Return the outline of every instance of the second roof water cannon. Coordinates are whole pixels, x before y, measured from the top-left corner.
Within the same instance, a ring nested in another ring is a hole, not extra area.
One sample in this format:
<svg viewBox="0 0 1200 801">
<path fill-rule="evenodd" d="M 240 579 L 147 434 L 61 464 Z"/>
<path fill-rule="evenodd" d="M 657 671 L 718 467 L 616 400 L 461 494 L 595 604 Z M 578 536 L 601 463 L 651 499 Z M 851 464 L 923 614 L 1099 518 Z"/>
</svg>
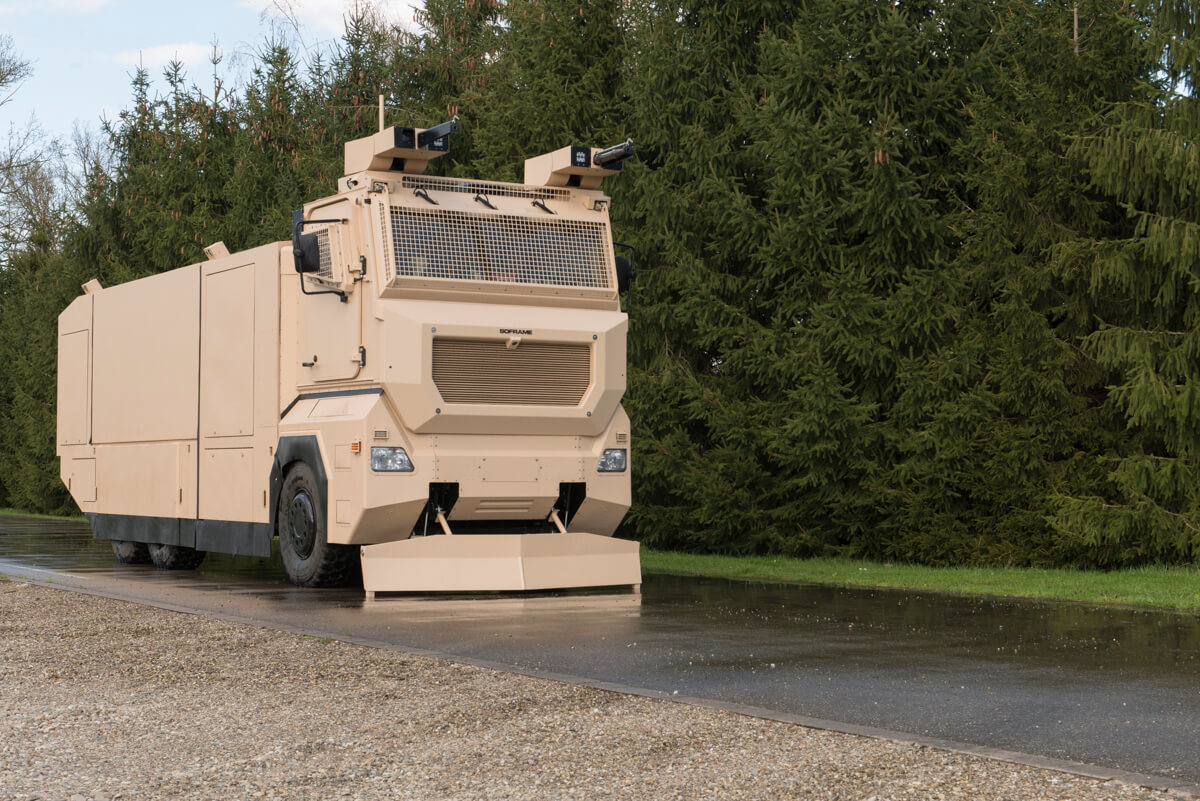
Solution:
<svg viewBox="0 0 1200 801">
<path fill-rule="evenodd" d="M 574 145 L 562 148 L 525 161 L 524 184 L 535 186 L 576 187 L 583 189 L 599 189 L 603 177 L 615 174 L 623 168 L 624 162 L 634 154 L 633 139 L 627 139 L 624 143 L 603 149 Z"/>
</svg>

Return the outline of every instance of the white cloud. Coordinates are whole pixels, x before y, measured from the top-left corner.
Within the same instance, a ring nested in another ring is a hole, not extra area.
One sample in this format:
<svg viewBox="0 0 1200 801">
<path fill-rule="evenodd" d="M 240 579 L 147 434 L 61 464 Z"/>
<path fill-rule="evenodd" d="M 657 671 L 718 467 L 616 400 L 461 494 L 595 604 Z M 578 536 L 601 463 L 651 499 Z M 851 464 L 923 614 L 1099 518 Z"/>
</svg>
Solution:
<svg viewBox="0 0 1200 801">
<path fill-rule="evenodd" d="M 123 51 L 114 55 L 113 61 L 126 67 L 139 65 L 151 70 L 163 67 L 171 61 L 176 60 L 192 67 L 202 65 L 208 61 L 212 52 L 212 45 L 193 42 L 188 43 L 159 45 L 136 50 Z"/>
</svg>

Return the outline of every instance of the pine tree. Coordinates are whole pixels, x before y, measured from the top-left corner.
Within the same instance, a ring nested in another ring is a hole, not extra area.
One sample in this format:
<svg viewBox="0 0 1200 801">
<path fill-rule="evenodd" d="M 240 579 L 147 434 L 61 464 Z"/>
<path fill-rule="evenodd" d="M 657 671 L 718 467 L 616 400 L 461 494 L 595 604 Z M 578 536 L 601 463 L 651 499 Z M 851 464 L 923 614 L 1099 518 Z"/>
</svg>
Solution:
<svg viewBox="0 0 1200 801">
<path fill-rule="evenodd" d="M 474 126 L 472 141 L 476 144 L 471 167 L 475 174 L 495 179 L 522 181 L 524 160 L 572 144 L 593 146 L 621 142 L 632 131 L 626 108 L 624 68 L 627 55 L 625 4 L 616 0 L 521 0 L 504 5 L 505 43 L 487 74 L 487 93 L 473 95 L 474 105 L 467 113 Z"/>
<path fill-rule="evenodd" d="M 635 525 L 646 540 L 674 547 L 844 553 L 937 562 L 1000 561 L 1026 563 L 1079 558 L 1079 548 L 1055 538 L 1047 523 L 1053 494 L 1095 481 L 1093 451 L 1112 446 L 1111 418 L 1094 400 L 1100 371 L 1078 348 L 1086 329 L 1070 275 L 1057 272 L 1062 241 L 1074 228 L 1102 232 L 1111 203 L 1088 195 L 1064 153 L 1073 137 L 1096 127 L 1098 108 L 1127 94 L 1148 65 L 1118 4 L 1097 4 L 1088 25 L 1096 44 L 1075 54 L 1068 8 L 1010 3 L 813 4 L 794 9 L 794 19 L 739 26 L 745 5 L 646 23 L 666 61 L 651 61 L 659 48 L 646 47 L 647 103 L 674 129 L 688 132 L 669 152 L 641 148 L 647 171 L 634 188 L 645 228 L 655 233 L 635 347 L 635 420 L 642 423 Z M 731 67 L 711 77 L 684 49 L 702 41 L 698 52 Z M 730 37 L 721 45 L 703 38 L 716 30 Z M 1068 67 L 1048 72 L 1044 65 L 1065 59 Z"/>
<path fill-rule="evenodd" d="M 790 536 L 806 522 L 780 524 L 769 517 L 778 500 L 774 468 L 762 438 L 770 428 L 781 424 L 762 399 L 780 386 L 768 373 L 783 368 L 782 360 L 764 360 L 772 333 L 751 311 L 759 301 L 753 281 L 757 240 L 741 226 L 751 216 L 774 165 L 748 147 L 766 132 L 745 116 L 745 99 L 758 97 L 752 85 L 761 68 L 760 39 L 784 29 L 796 17 L 796 6 L 763 2 L 728 4 L 688 3 L 681 7 L 642 3 L 631 5 L 632 31 L 628 52 L 629 124 L 638 147 L 637 161 L 626 168 L 625 188 L 613 201 L 621 229 L 639 251 L 639 275 L 631 331 L 628 405 L 634 424 L 634 505 L 629 525 L 645 543 L 660 547 L 736 551 L 786 550 Z"/>
<path fill-rule="evenodd" d="M 0 428 L 0 464 L 4 465 L 4 505 L 44 513 L 66 513 L 76 509 L 59 477 L 56 449 L 56 374 L 57 314 L 79 291 L 74 272 L 63 256 L 53 231 L 34 230 L 25 249 L 6 265 L 0 304 L 0 356 L 5 366 L 0 389 L 4 423 Z"/>
<path fill-rule="evenodd" d="M 243 97 L 234 110 L 235 127 L 241 130 L 232 147 L 237 156 L 227 185 L 222 188 L 228 210 L 223 223 L 229 246 L 247 249 L 273 240 L 290 239 L 291 212 L 315 197 L 328 193 L 341 168 L 332 166 L 336 147 L 330 129 L 337 114 L 320 108 L 320 101 L 312 97 L 299 74 L 301 69 L 289 44 L 277 38 L 265 44 Z"/>
<path fill-rule="evenodd" d="M 962 203 L 947 222 L 962 243 L 951 266 L 955 289 L 954 335 L 924 359 L 907 364 L 901 375 L 902 391 L 890 417 L 900 451 L 882 487 L 893 503 L 876 555 L 944 562 L 982 561 L 1041 564 L 1087 561 L 1086 552 L 1055 534 L 1049 523 L 1056 496 L 1089 487 L 1097 480 L 1097 457 L 1119 441 L 1112 415 L 1096 399 L 1104 374 L 1079 345 L 1091 325 L 1077 271 L 1059 268 L 1063 244 L 1081 230 L 1102 237 L 1114 204 L 1089 192 L 1067 150 L 1072 140 L 1102 125 L 1101 113 L 1115 98 L 1128 97 L 1148 63 L 1131 30 L 1131 20 L 1118 3 L 1097 3 L 1084 10 L 1089 46 L 1075 50 L 1072 8 L 1052 5 L 999 4 L 980 19 L 988 34 L 969 61 L 974 75 L 962 98 L 971 124 L 954 141 Z"/>
<path fill-rule="evenodd" d="M 953 145 L 966 126 L 958 101 L 972 75 L 966 63 L 979 38 L 954 4 L 863 5 L 852 11 L 832 4 L 810 7 L 785 35 L 765 43 L 771 69 L 763 72 L 753 115 L 767 133 L 751 147 L 765 159 L 781 160 L 766 186 L 762 205 L 743 226 L 758 241 L 755 322 L 763 321 L 772 335 L 770 351 L 756 355 L 760 371 L 778 359 L 769 413 L 781 422 L 763 444 L 771 456 L 779 491 L 776 519 L 784 537 L 786 520 L 800 523 L 799 549 L 878 555 L 907 500 L 889 485 L 892 471 L 904 460 L 909 428 L 897 425 L 895 408 L 912 382 L 909 373 L 954 339 L 960 291 L 952 263 L 960 244 L 948 225 L 948 214 L 961 203 L 961 164 L 953 158 Z"/>
<path fill-rule="evenodd" d="M 15 275 L 6 263 L 0 270 L 0 358 L 4 358 L 9 345 L 9 338 L 12 321 L 18 321 L 15 299 L 16 294 Z M 12 421 L 12 382 L 8 372 L 0 369 L 0 421 Z M 0 508 L 10 507 L 12 503 L 8 486 L 9 481 L 6 470 L 0 470 Z M 4 457 L 7 452 L 0 437 L 0 464 L 4 463 Z"/>
<path fill-rule="evenodd" d="M 140 69 L 133 79 L 133 108 L 122 112 L 117 121 L 107 127 L 115 163 L 115 174 L 96 177 L 91 189 L 98 194 L 84 202 L 83 215 L 95 228 L 99 239 L 89 251 L 97 260 L 89 265 L 104 283 L 117 283 L 204 259 L 203 247 L 221 236 L 215 233 L 229 209 L 222 196 L 229 177 L 230 162 L 219 157 L 228 144 L 230 119 L 216 120 L 221 114 L 187 79 L 180 64 L 172 63 L 163 71 L 170 91 L 165 97 L 149 97 L 149 74 Z"/>
<path fill-rule="evenodd" d="M 495 68 L 507 37 L 503 24 L 503 6 L 499 0 L 428 0 L 416 13 L 416 20 L 421 29 L 408 50 L 413 66 L 412 94 L 407 99 L 413 124 L 430 125 L 460 115 L 460 130 L 454 137 L 450 152 L 432 163 L 430 172 L 468 177 L 479 175 L 474 135 L 486 99 L 494 89 Z"/>
<path fill-rule="evenodd" d="M 1106 236 L 1082 238 L 1063 249 L 1063 269 L 1077 270 L 1099 327 L 1084 338 L 1085 349 L 1108 371 L 1106 404 L 1123 418 L 1126 428 L 1121 446 L 1104 454 L 1105 480 L 1089 493 L 1061 494 L 1055 523 L 1060 533 L 1088 550 L 1101 565 L 1200 558 L 1200 294 L 1200 172 L 1196 153 L 1200 143 L 1200 102 L 1196 98 L 1200 50 L 1195 12 L 1191 3 L 1161 0 L 1147 4 L 1136 21 L 1154 63 L 1130 98 L 1116 98 L 1102 130 L 1079 138 L 1072 152 L 1084 163 L 1093 189 L 1117 200 L 1123 213 L 1111 222 Z"/>
</svg>

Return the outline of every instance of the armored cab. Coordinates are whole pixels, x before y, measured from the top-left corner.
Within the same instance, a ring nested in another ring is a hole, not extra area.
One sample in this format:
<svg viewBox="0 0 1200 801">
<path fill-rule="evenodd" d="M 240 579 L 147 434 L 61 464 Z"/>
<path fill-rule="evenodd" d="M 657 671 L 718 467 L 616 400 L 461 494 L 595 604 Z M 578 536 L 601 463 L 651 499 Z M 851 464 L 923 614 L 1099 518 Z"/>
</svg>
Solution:
<svg viewBox="0 0 1200 801">
<path fill-rule="evenodd" d="M 626 328 L 608 211 L 599 183 L 633 153 L 631 142 L 605 151 L 573 146 L 527 161 L 524 185 L 424 176 L 426 164 L 446 151 L 455 122 L 432 129 L 391 128 L 345 145 L 346 172 L 335 193 L 294 212 L 292 240 L 232 254 L 217 242 L 205 261 L 109 288 L 90 282 L 59 319 L 58 449 L 63 479 L 99 538 L 112 539 L 118 559 L 194 568 L 205 551 L 269 556 L 275 535 L 290 579 L 303 586 L 337 585 L 360 575 L 369 595 L 377 591 L 506 590 L 640 584 L 637 543 L 611 537 L 630 505 L 630 423 L 623 409 Z"/>
</svg>

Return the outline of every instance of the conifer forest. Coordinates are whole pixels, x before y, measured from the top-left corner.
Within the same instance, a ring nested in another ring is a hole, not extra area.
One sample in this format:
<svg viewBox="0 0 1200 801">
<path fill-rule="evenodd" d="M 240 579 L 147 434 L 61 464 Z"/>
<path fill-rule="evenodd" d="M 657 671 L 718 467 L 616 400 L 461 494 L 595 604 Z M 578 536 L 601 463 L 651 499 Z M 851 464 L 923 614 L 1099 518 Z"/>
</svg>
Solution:
<svg viewBox="0 0 1200 801">
<path fill-rule="evenodd" d="M 0 250 L 0 505 L 51 514 L 73 512 L 55 458 L 56 318 L 91 277 L 109 285 L 203 260 L 203 246 L 222 239 L 232 251 L 290 238 L 291 211 L 337 190 L 344 142 L 378 130 L 377 96 L 386 96 L 388 125 L 432 126 L 458 113 L 462 128 L 432 174 L 519 181 L 524 159 L 573 143 L 605 147 L 633 137 L 638 155 L 604 189 L 611 194 L 615 235 L 639 253 L 630 319 L 628 412 L 633 421 L 633 506 L 621 533 L 656 548 L 737 554 L 838 555 L 928 563 L 1104 567 L 1200 561 L 1200 29 L 1191 0 L 759 0 L 661 3 L 644 0 L 427 0 L 414 31 L 393 27 L 366 6 L 348 15 L 342 40 L 314 51 L 281 32 L 261 42 L 236 82 L 222 69 L 135 73 L 125 111 L 103 123 L 99 144 L 78 165 L 69 191 L 38 193 L 54 179 L 34 164 L 4 176 L 5 223 Z"/>
</svg>

